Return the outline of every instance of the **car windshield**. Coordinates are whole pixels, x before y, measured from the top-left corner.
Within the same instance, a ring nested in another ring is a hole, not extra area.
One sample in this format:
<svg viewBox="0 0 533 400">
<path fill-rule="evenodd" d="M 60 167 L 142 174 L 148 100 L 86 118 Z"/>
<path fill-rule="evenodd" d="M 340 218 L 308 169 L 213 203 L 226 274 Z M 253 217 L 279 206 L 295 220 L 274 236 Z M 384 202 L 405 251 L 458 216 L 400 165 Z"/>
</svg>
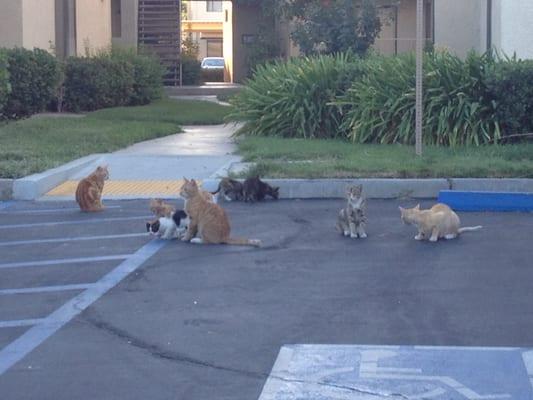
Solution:
<svg viewBox="0 0 533 400">
<path fill-rule="evenodd" d="M 206 66 L 224 67 L 224 60 L 222 59 L 206 59 L 203 61 L 203 65 Z"/>
</svg>

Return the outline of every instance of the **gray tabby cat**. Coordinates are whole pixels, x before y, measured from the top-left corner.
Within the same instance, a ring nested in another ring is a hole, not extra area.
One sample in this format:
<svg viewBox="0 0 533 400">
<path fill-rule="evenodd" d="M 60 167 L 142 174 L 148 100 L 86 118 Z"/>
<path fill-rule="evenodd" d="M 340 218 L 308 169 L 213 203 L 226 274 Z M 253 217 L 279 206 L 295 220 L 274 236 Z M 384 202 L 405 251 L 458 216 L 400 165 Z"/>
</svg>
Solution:
<svg viewBox="0 0 533 400">
<path fill-rule="evenodd" d="M 366 214 L 366 201 L 362 191 L 363 189 L 361 184 L 347 188 L 347 206 L 339 211 L 336 227 L 339 232 L 345 236 L 349 236 L 352 238 L 366 238 L 367 236 L 365 229 L 367 221 Z"/>
<path fill-rule="evenodd" d="M 222 198 L 229 202 L 230 201 L 240 201 L 244 199 L 243 191 L 244 187 L 242 183 L 236 180 L 229 178 L 225 177 L 220 180 L 218 188 L 215 192 L 211 192 L 212 195 L 221 194 Z"/>
</svg>

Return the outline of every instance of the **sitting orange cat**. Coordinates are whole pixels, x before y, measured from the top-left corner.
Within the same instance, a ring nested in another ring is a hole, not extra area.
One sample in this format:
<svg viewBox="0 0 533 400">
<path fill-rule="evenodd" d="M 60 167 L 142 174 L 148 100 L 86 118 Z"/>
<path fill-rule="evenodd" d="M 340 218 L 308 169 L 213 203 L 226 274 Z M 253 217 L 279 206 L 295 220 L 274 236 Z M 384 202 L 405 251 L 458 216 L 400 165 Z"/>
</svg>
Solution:
<svg viewBox="0 0 533 400">
<path fill-rule="evenodd" d="M 224 210 L 218 205 L 208 201 L 199 189 L 195 179 L 190 180 L 186 179 L 179 195 L 185 199 L 185 205 L 184 209 L 190 220 L 187 231 L 182 240 L 194 243 L 243 245 L 260 246 L 261 241 L 252 239 L 239 239 L 230 237 L 230 227 L 229 220 Z"/>
<path fill-rule="evenodd" d="M 420 210 L 420 205 L 410 209 L 399 207 L 401 214 L 401 218 L 404 223 L 415 225 L 418 229 L 418 233 L 415 237 L 416 240 L 428 239 L 433 242 L 437 241 L 439 238 L 452 239 L 456 238 L 460 233 L 477 230 L 483 228 L 480 226 L 460 228 L 460 220 L 457 214 L 446 204 L 438 203 L 428 210 Z"/>
<path fill-rule="evenodd" d="M 91 212 L 102 211 L 104 208 L 101 201 L 102 192 L 104 187 L 104 181 L 109 178 L 108 166 L 98 166 L 94 172 L 79 182 L 76 192 L 76 200 L 81 210 L 87 212 Z"/>
</svg>

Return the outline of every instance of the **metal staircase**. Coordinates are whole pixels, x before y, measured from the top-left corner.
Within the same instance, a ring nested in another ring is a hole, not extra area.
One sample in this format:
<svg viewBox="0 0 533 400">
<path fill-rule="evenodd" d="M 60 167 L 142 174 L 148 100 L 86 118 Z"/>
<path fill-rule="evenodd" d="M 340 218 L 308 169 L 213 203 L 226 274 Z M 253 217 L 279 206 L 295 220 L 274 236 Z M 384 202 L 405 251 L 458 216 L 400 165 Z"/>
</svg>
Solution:
<svg viewBox="0 0 533 400">
<path fill-rule="evenodd" d="M 180 83 L 180 49 L 181 45 L 180 18 L 180 0 L 139 0 L 138 21 L 138 41 L 139 45 L 157 55 L 160 59 L 162 65 L 166 68 L 167 72 L 164 78 L 165 85 L 172 86 L 178 86 Z"/>
</svg>

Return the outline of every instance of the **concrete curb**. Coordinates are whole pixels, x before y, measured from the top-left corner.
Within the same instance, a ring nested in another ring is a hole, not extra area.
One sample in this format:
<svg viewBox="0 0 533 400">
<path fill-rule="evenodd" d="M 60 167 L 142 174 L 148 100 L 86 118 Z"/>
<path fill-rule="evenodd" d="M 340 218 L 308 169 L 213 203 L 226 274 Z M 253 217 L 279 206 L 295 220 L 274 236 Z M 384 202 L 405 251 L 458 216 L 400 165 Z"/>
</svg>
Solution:
<svg viewBox="0 0 533 400">
<path fill-rule="evenodd" d="M 280 199 L 300 199 L 323 198 L 341 198 L 345 197 L 346 187 L 358 183 L 363 185 L 365 194 L 367 198 L 381 198 L 385 199 L 396 198 L 436 198 L 441 190 L 448 190 L 450 187 L 449 181 L 445 179 L 326 179 L 265 179 L 264 180 L 274 186 L 280 186 Z M 203 187 L 207 190 L 216 190 L 219 180 L 215 179 L 203 180 Z"/>
<path fill-rule="evenodd" d="M 280 186 L 280 198 L 285 199 L 337 198 L 344 198 L 347 185 L 363 184 L 365 195 L 369 198 L 391 199 L 396 198 L 437 198 L 441 190 L 475 190 L 517 192 L 533 192 L 533 179 L 408 179 L 375 179 L 371 178 L 359 179 L 265 179 L 264 180 L 274 186 Z M 203 180 L 203 186 L 206 190 L 213 191 L 218 187 L 219 178 Z"/>
<path fill-rule="evenodd" d="M 482 178 L 452 178 L 450 180 L 451 184 L 450 189 L 460 191 L 478 191 L 501 192 L 528 192 L 533 193 L 533 179 L 517 178 L 498 179 Z"/>
<path fill-rule="evenodd" d="M 0 179 L 0 200 L 11 200 L 13 197 L 13 187 L 14 179 Z"/>
<path fill-rule="evenodd" d="M 17 179 L 13 182 L 13 199 L 20 200 L 34 200 L 46 193 L 53 188 L 67 180 L 74 174 L 92 164 L 97 162 L 103 155 L 101 154 L 94 154 L 73 161 L 56 168 L 51 169 L 38 174 L 31 175 L 23 178 Z"/>
</svg>

